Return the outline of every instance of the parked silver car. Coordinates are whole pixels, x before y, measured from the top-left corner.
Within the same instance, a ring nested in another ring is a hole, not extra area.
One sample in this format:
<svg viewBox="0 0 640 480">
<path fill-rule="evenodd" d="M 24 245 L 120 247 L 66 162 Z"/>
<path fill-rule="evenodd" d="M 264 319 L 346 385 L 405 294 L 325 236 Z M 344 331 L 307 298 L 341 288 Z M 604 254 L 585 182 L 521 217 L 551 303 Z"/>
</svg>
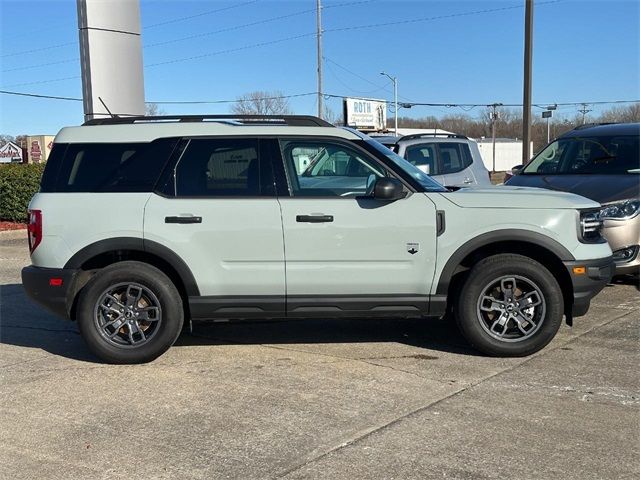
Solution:
<svg viewBox="0 0 640 480">
<path fill-rule="evenodd" d="M 484 164 L 477 143 L 473 140 L 463 135 L 453 134 L 429 133 L 418 133 L 399 137 L 389 136 L 373 138 L 389 148 L 443 185 L 450 186 L 491 185 L 490 174 Z"/>
</svg>

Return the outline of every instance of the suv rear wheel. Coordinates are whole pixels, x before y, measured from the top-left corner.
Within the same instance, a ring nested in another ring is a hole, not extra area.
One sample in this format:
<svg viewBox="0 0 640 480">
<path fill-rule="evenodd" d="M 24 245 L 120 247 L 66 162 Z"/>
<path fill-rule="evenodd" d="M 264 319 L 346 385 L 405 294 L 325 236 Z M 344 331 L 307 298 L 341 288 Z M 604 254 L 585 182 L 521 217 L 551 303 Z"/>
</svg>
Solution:
<svg viewBox="0 0 640 480">
<path fill-rule="evenodd" d="M 486 354 L 497 356 L 525 356 L 537 352 L 549 343 L 555 336 L 561 324 L 563 313 L 563 297 L 559 284 L 549 270 L 537 261 L 524 256 L 512 254 L 501 254 L 489 257 L 477 263 L 471 270 L 457 300 L 456 321 L 463 335 L 476 348 Z"/>
<path fill-rule="evenodd" d="M 157 268 L 141 262 L 125 261 L 108 266 L 97 273 L 82 291 L 78 302 L 77 318 L 80 331 L 91 351 L 101 359 L 110 363 L 129 364 L 149 362 L 162 354 L 175 342 L 181 331 L 184 316 L 181 296 L 171 280 Z"/>
</svg>

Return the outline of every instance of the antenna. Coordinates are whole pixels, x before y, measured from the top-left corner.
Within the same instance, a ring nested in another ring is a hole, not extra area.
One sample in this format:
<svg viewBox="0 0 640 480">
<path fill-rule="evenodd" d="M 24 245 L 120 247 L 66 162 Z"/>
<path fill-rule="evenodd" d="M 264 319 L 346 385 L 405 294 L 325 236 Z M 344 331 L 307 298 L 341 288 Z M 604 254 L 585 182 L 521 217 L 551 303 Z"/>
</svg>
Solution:
<svg viewBox="0 0 640 480">
<path fill-rule="evenodd" d="M 112 118 L 119 118 L 118 115 L 114 115 L 109 109 L 105 103 L 102 99 L 101 97 L 98 97 L 99 100 L 107 111 L 111 117 Z"/>
</svg>

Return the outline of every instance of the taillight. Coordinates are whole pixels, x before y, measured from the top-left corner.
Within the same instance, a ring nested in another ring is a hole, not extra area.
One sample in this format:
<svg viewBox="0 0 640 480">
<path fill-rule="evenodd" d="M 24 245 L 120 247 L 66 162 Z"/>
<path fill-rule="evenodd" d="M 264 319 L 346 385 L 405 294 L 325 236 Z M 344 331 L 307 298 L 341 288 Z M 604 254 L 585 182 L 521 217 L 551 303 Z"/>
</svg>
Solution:
<svg viewBox="0 0 640 480">
<path fill-rule="evenodd" d="M 27 227 L 29 246 L 30 254 L 34 251 L 40 243 L 42 239 L 42 214 L 41 210 L 29 210 L 29 222 Z"/>
</svg>

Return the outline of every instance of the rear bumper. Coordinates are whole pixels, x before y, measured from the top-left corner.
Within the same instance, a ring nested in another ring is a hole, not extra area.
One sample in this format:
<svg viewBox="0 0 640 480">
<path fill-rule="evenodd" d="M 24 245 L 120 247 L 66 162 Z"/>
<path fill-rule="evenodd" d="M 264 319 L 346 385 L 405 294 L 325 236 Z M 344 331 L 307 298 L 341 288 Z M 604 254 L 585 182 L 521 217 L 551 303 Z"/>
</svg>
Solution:
<svg viewBox="0 0 640 480">
<path fill-rule="evenodd" d="M 28 266 L 22 269 L 22 282 L 27 295 L 33 300 L 43 306 L 48 310 L 57 315 L 66 318 L 70 318 L 73 301 L 78 288 L 76 288 L 79 271 L 74 269 L 66 269 L 48 268 Z"/>
<path fill-rule="evenodd" d="M 615 270 L 615 264 L 612 257 L 607 257 L 602 259 L 579 261 L 564 262 L 571 278 L 573 289 L 573 303 L 571 307 L 571 313 L 573 317 L 577 317 L 585 315 L 589 309 L 591 299 L 597 295 L 609 282 L 614 274 Z M 584 267 L 586 273 L 580 274 L 576 274 L 573 269 L 577 267 Z"/>
</svg>

